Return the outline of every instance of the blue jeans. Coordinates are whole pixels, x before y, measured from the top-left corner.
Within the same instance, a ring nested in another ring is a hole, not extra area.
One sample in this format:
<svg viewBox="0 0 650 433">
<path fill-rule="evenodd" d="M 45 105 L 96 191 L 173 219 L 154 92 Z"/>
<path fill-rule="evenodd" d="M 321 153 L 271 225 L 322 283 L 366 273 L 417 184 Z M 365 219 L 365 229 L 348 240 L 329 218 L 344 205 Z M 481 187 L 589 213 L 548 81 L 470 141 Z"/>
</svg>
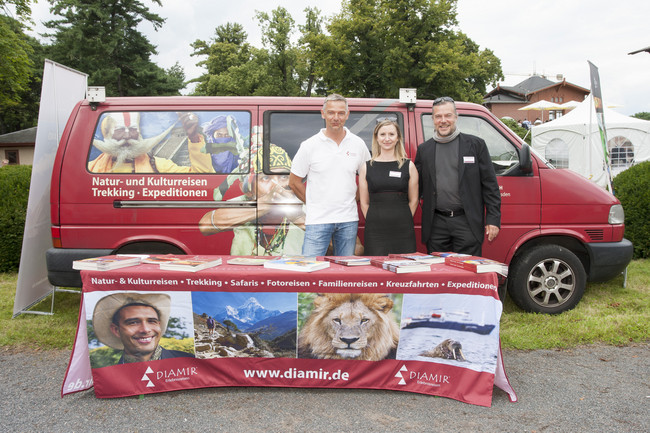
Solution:
<svg viewBox="0 0 650 433">
<path fill-rule="evenodd" d="M 331 239 L 333 246 L 333 256 L 350 256 L 354 255 L 358 225 L 356 220 L 351 222 L 320 224 L 310 224 L 305 226 L 305 234 L 302 252 L 303 256 L 325 256 Z"/>
</svg>

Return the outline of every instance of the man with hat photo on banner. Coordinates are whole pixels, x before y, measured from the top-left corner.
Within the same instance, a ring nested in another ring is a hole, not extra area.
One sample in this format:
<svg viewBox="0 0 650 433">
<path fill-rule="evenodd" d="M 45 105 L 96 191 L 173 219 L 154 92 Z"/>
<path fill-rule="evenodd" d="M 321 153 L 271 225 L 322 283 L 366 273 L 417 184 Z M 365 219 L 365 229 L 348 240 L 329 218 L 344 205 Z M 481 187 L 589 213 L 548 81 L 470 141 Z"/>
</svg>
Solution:
<svg viewBox="0 0 650 433">
<path fill-rule="evenodd" d="M 230 254 L 250 256 L 279 255 L 301 255 L 304 236 L 304 214 L 301 202 L 289 187 L 289 171 L 291 167 L 291 159 L 284 149 L 274 144 L 269 144 L 268 170 L 273 174 L 263 173 L 264 149 L 260 143 L 251 157 L 252 170 L 250 174 L 241 179 L 240 187 L 243 194 L 227 201 L 257 201 L 257 208 L 219 208 L 208 212 L 200 219 L 199 228 L 202 234 L 211 235 L 230 230 L 234 232 Z"/>
<path fill-rule="evenodd" d="M 123 352 L 117 364 L 151 361 L 181 357 L 195 357 L 190 353 L 174 350 L 167 350 L 159 345 L 162 335 L 166 332 L 171 310 L 171 299 L 169 295 L 160 293 L 150 294 L 128 292 L 109 295 L 100 299 L 95 306 L 92 319 L 95 335 L 102 344 Z"/>
</svg>

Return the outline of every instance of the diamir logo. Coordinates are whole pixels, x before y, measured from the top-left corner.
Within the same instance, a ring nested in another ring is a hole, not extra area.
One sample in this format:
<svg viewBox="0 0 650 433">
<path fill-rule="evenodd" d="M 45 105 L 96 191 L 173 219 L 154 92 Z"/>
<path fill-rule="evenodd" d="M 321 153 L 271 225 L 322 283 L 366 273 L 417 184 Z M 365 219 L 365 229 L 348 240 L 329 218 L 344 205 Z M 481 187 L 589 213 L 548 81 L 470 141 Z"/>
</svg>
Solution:
<svg viewBox="0 0 650 433">
<path fill-rule="evenodd" d="M 400 370 L 396 373 L 395 377 L 400 379 L 398 383 L 400 385 L 406 385 L 406 382 L 403 377 L 402 372 L 408 372 L 408 370 L 405 365 L 403 365 Z"/>
<path fill-rule="evenodd" d="M 149 374 L 153 374 L 155 372 L 150 368 L 152 367 L 148 367 L 143 376 L 141 380 L 144 381 L 148 382 L 146 386 L 147 387 L 155 387 L 155 386 L 151 380 L 147 375 Z"/>
</svg>

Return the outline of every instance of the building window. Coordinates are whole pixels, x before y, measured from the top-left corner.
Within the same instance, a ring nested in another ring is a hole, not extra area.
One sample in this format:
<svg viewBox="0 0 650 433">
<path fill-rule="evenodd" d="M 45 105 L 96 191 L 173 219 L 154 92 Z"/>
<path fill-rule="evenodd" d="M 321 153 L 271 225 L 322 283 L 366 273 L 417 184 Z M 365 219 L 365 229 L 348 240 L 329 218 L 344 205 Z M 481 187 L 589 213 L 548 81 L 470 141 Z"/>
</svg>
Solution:
<svg viewBox="0 0 650 433">
<path fill-rule="evenodd" d="M 20 163 L 19 158 L 19 151 L 17 150 L 5 150 L 5 154 L 4 158 L 7 162 L 7 165 L 17 165 Z"/>
<path fill-rule="evenodd" d="M 569 169 L 569 154 L 568 147 L 567 143 L 560 139 L 556 138 L 549 142 L 546 148 L 545 154 L 545 158 L 556 168 L 562 168 Z"/>
</svg>

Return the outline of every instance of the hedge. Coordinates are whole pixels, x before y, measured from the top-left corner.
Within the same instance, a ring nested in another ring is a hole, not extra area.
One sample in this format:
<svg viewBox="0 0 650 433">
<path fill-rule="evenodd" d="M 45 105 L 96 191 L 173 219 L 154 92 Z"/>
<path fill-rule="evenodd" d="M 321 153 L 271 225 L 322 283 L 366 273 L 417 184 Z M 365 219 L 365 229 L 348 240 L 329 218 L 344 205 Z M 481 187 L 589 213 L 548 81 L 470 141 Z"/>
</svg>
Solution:
<svg viewBox="0 0 650 433">
<path fill-rule="evenodd" d="M 650 160 L 631 167 L 620 173 L 613 180 L 613 187 L 615 195 L 621 202 L 623 206 L 625 214 L 625 237 L 633 243 L 634 247 L 634 259 L 650 257 Z"/>
<path fill-rule="evenodd" d="M 10 272 L 18 270 L 20 259 L 29 191 L 32 167 L 28 165 L 11 165 L 0 168 L 0 212 L 0 272 Z"/>
<path fill-rule="evenodd" d="M 519 126 L 517 121 L 510 119 L 502 118 L 501 121 L 510 129 L 515 133 L 523 140 L 528 144 L 531 145 L 532 134 L 525 127 Z"/>
</svg>

